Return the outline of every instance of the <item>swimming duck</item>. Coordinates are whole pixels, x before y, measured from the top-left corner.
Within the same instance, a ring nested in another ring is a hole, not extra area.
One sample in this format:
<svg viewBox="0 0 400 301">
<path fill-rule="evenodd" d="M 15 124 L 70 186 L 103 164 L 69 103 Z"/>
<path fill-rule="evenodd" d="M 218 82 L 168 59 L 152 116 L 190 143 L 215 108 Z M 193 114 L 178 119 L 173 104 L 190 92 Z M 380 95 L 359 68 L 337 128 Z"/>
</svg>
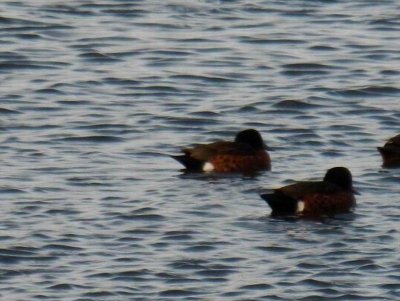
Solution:
<svg viewBox="0 0 400 301">
<path fill-rule="evenodd" d="M 261 197 L 268 203 L 272 210 L 272 215 L 295 215 L 307 217 L 332 216 L 336 214 L 349 212 L 351 208 L 355 206 L 356 202 L 354 195 L 355 192 L 352 183 L 352 176 L 349 170 L 344 167 L 334 167 L 327 171 L 322 181 L 304 181 L 293 184 L 274 190 L 273 193 L 261 194 Z"/>
<path fill-rule="evenodd" d="M 393 137 L 388 140 L 383 147 L 379 147 L 377 148 L 381 155 L 383 160 L 383 166 L 386 167 L 400 167 L 400 134 L 398 135 Z"/>
<path fill-rule="evenodd" d="M 268 170 L 272 167 L 270 157 L 266 150 L 266 146 L 259 132 L 254 129 L 246 129 L 237 134 L 234 141 L 219 141 L 208 144 L 202 144 L 192 148 L 182 149 L 183 155 L 171 156 L 185 167 L 187 171 L 222 172 L 254 172 L 260 170 Z"/>
</svg>

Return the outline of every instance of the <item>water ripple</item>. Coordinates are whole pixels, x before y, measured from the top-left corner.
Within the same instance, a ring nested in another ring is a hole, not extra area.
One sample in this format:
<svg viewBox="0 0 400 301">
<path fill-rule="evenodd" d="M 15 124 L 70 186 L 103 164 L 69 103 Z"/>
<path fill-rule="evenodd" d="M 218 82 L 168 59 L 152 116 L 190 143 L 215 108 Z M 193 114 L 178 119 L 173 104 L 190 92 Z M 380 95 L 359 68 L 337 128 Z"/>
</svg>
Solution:
<svg viewBox="0 0 400 301">
<path fill-rule="evenodd" d="M 289 3 L 281 0 L 267 2 L 231 1 L 163 1 L 109 1 L 1 1 L 0 57 L 1 91 L 0 119 L 2 171 L 0 175 L 1 220 L 0 291 L 11 300 L 160 300 L 399 300 L 399 234 L 400 208 L 397 204 L 399 175 L 397 168 L 381 168 L 382 160 L 376 148 L 397 133 L 400 116 L 398 108 L 399 84 L 398 5 L 396 1 L 317 1 Z M 259 192 L 302 180 L 319 180 L 331 166 L 346 166 L 352 171 L 355 188 L 360 191 L 354 213 L 332 218 L 305 221 L 297 218 L 276 219 L 270 216 L 270 209 L 259 197 Z M 179 165 L 168 156 L 186 146 L 222 140 L 233 140 L 237 132 L 245 128 L 257 128 L 271 149 L 272 170 L 249 176 L 183 173 Z"/>
</svg>

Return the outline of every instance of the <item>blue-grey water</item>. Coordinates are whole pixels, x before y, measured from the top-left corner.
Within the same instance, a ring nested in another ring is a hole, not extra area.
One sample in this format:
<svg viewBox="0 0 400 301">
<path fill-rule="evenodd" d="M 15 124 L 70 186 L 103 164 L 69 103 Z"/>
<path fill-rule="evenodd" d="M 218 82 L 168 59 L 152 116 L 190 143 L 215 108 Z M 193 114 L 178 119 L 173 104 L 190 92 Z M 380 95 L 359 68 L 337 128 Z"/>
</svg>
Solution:
<svg viewBox="0 0 400 301">
<path fill-rule="evenodd" d="M 0 203 L 0 300 L 400 300 L 400 169 L 382 169 L 380 156 L 376 150 L 386 139 L 399 133 L 400 113 L 400 2 L 395 0 L 375 1 L 244 1 L 179 0 L 160 1 L 89 0 L 85 1 L 8 0 L 0 2 L 0 116 L 1 148 Z M 282 186 L 297 180 L 320 179 L 331 166 L 347 166 L 352 172 L 359 193 L 354 214 L 323 221 L 280 220 L 271 218 L 268 206 L 257 194 L 264 189 Z M 258 128 L 271 149 L 272 171 L 260 173 L 256 177 L 182 174 L 180 165 L 167 156 L 190 144 L 233 138 L 236 132 L 246 128 Z"/>
</svg>

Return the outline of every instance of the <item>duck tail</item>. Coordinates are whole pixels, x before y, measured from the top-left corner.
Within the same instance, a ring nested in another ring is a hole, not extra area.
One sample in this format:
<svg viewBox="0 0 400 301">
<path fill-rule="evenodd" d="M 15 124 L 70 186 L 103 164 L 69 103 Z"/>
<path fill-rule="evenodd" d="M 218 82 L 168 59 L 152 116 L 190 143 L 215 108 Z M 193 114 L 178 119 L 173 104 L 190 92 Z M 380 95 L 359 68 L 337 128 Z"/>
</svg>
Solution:
<svg viewBox="0 0 400 301">
<path fill-rule="evenodd" d="M 203 162 L 202 162 L 191 157 L 187 155 L 176 155 L 178 156 L 171 155 L 170 157 L 174 159 L 183 165 L 187 170 L 198 171 L 202 170 L 202 168 Z"/>
<path fill-rule="evenodd" d="M 377 148 L 381 155 L 383 160 L 383 166 L 386 167 L 395 167 L 400 166 L 400 148 L 398 147 L 379 147 Z"/>
<path fill-rule="evenodd" d="M 400 147 L 396 146 L 386 146 L 382 147 L 377 147 L 378 151 L 383 155 L 396 155 L 400 156 Z"/>
<path fill-rule="evenodd" d="M 382 156 L 387 154 L 388 152 L 389 154 L 388 150 L 383 147 L 377 147 L 378 151 L 380 152 Z"/>
<path fill-rule="evenodd" d="M 281 193 L 273 192 L 275 193 L 260 194 L 261 198 L 265 200 L 271 208 L 272 210 L 272 214 L 296 214 L 298 207 L 298 201 L 295 199 L 291 197 Z"/>
</svg>

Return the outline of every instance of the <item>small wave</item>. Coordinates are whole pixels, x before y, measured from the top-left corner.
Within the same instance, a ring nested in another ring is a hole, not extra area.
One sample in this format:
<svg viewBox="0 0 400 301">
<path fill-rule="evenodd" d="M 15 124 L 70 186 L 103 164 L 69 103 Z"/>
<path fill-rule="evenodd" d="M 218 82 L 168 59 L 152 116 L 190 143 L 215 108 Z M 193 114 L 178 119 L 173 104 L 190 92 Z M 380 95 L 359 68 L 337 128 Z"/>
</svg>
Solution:
<svg viewBox="0 0 400 301">
<path fill-rule="evenodd" d="M 151 274 L 151 270 L 143 268 L 144 269 L 132 270 L 128 270 L 114 273 L 111 275 L 110 275 L 112 278 L 117 277 L 122 277 L 131 278 L 140 276 L 141 277 L 146 276 Z"/>
<path fill-rule="evenodd" d="M 76 286 L 71 284 L 63 283 L 61 284 L 59 284 L 53 285 L 49 287 L 48 288 L 48 289 L 53 290 L 71 290 L 75 288 Z"/>
<path fill-rule="evenodd" d="M 165 217 L 161 215 L 157 214 L 121 214 L 116 217 L 119 219 L 130 220 L 134 220 L 141 221 L 139 220 L 148 221 L 160 221 L 165 220 Z"/>
<path fill-rule="evenodd" d="M 235 78 L 222 77 L 201 75 L 181 74 L 183 75 L 174 75 L 170 77 L 174 79 L 193 80 L 205 82 L 212 82 L 216 83 L 229 82 L 234 82 L 238 80 Z"/>
<path fill-rule="evenodd" d="M 64 216 L 73 215 L 77 215 L 81 212 L 76 210 L 70 209 L 50 209 L 45 212 L 45 213 L 49 215 L 59 215 Z"/>
<path fill-rule="evenodd" d="M 16 34 L 15 36 L 22 39 L 31 40 L 43 38 L 38 34 L 28 34 L 24 33 L 22 34 Z"/>
<path fill-rule="evenodd" d="M 190 252 L 205 252 L 210 251 L 216 249 L 216 247 L 214 246 L 202 244 L 200 245 L 195 245 L 187 248 L 183 251 Z"/>
<path fill-rule="evenodd" d="M 3 63 L 5 62 L 1 63 L 0 64 L 0 71 L 3 70 L 3 71 L 7 70 L 24 69 L 57 69 L 59 68 L 55 66 L 50 64 L 45 64 L 30 62 L 11 62 Z"/>
<path fill-rule="evenodd" d="M 106 298 L 108 299 L 112 297 L 116 298 L 117 296 L 117 294 L 107 291 L 97 290 L 99 291 L 93 291 L 85 293 L 84 294 L 85 297 L 89 297 L 96 298 L 93 300 L 105 300 L 102 298 Z M 86 300 L 85 298 L 84 300 Z"/>
<path fill-rule="evenodd" d="M 209 268 L 211 269 L 206 269 L 199 271 L 195 272 L 196 276 L 197 275 L 208 277 L 225 277 L 230 275 L 234 273 L 236 273 L 236 271 L 231 268 Z"/>
<path fill-rule="evenodd" d="M 189 233 L 191 232 L 183 231 L 172 231 L 165 233 L 162 238 L 164 240 L 189 240 L 193 238 L 193 236 Z"/>
<path fill-rule="evenodd" d="M 282 108 L 301 109 L 305 109 L 318 107 L 318 105 L 310 104 L 310 103 L 297 100 L 288 99 L 286 100 L 279 101 L 279 102 L 274 104 L 274 107 Z"/>
<path fill-rule="evenodd" d="M 218 124 L 221 122 L 215 119 L 203 118 L 198 118 L 178 117 L 164 117 L 164 118 L 166 123 L 174 125 L 193 126 L 193 127 L 197 126 L 212 125 Z"/>
<path fill-rule="evenodd" d="M 290 76 L 299 76 L 308 75 L 312 76 L 323 75 L 329 74 L 329 72 L 328 71 L 320 70 L 285 70 L 281 72 L 282 74 Z"/>
<path fill-rule="evenodd" d="M 11 188 L 5 188 L 1 189 L 0 187 L 0 193 L 3 194 L 3 193 L 6 194 L 12 194 L 25 193 L 25 191 L 19 189 Z"/>
<path fill-rule="evenodd" d="M 338 94 L 343 96 L 354 97 L 358 97 L 362 96 L 364 97 L 368 96 L 372 97 L 378 95 L 391 95 L 400 93 L 400 89 L 395 87 L 389 86 L 369 86 L 367 87 L 351 89 L 341 90 L 332 91 L 331 94 Z"/>
<path fill-rule="evenodd" d="M 41 89 L 34 91 L 37 93 L 46 94 L 61 95 L 65 94 L 65 93 L 57 89 L 51 88 L 43 88 L 45 89 Z"/>
<path fill-rule="evenodd" d="M 188 51 L 169 50 L 168 50 L 156 50 L 152 51 L 146 52 L 146 54 L 154 54 L 164 56 L 176 56 L 178 57 L 187 56 L 192 54 L 192 52 Z"/>
<path fill-rule="evenodd" d="M 258 247 L 258 249 L 262 251 L 269 252 L 281 253 L 293 251 L 293 249 L 291 248 L 279 246 L 268 246 L 266 247 L 262 246 L 264 247 Z"/>
<path fill-rule="evenodd" d="M 126 130 L 130 128 L 131 127 L 125 124 L 108 124 L 104 123 L 106 124 L 101 124 L 85 125 L 76 127 L 77 129 L 81 129 L 100 130 Z"/>
<path fill-rule="evenodd" d="M 24 257 L 9 255 L 0 255 L 0 263 L 5 264 L 14 264 L 18 263 L 24 259 L 25 259 Z"/>
<path fill-rule="evenodd" d="M 331 46 L 321 45 L 314 45 L 313 47 L 312 45 L 309 49 L 313 50 L 322 51 L 334 51 L 338 49 L 336 48 Z"/>
<path fill-rule="evenodd" d="M 113 14 L 119 17 L 124 17 L 128 18 L 137 17 L 141 17 L 148 12 L 146 10 L 136 9 L 129 9 L 123 8 L 125 9 L 120 8 L 122 9 L 105 9 L 101 11 L 104 13 L 109 14 Z M 95 5 L 93 6 L 97 6 L 99 5 Z"/>
<path fill-rule="evenodd" d="M 83 58 L 88 61 L 103 62 L 110 62 L 119 61 L 119 59 L 114 57 L 110 55 L 92 51 L 93 52 L 89 52 L 78 55 L 82 58 Z"/>
<path fill-rule="evenodd" d="M 295 17 L 307 17 L 316 13 L 316 10 L 312 9 L 290 9 L 282 12 L 280 13 L 284 16 Z"/>
<path fill-rule="evenodd" d="M 253 284 L 247 285 L 240 287 L 240 289 L 249 290 L 265 290 L 275 288 L 272 285 L 263 283 L 258 283 L 260 284 Z"/>
<path fill-rule="evenodd" d="M 195 295 L 199 295 L 201 293 L 192 290 L 176 289 L 168 289 L 170 290 L 165 290 L 160 292 L 159 295 L 162 297 L 187 297 Z"/>
<path fill-rule="evenodd" d="M 306 43 L 306 41 L 297 39 L 272 39 L 260 38 L 246 37 L 242 37 L 241 39 L 240 37 L 240 42 L 244 43 L 253 44 L 302 44 Z"/>
<path fill-rule="evenodd" d="M 56 102 L 58 103 L 58 104 L 70 106 L 82 106 L 91 104 L 91 102 L 90 101 L 80 100 L 61 100 Z"/>
<path fill-rule="evenodd" d="M 59 251 L 78 251 L 82 250 L 82 248 L 68 245 L 56 244 L 49 244 L 45 246 L 42 248 L 47 249 Z"/>
<path fill-rule="evenodd" d="M 7 264 L 16 264 L 22 261 L 33 261 L 37 262 L 44 261 L 49 261 L 54 260 L 58 257 L 54 256 L 39 256 L 34 253 L 30 254 L 16 255 L 0 254 L 0 263 Z"/>
<path fill-rule="evenodd" d="M 81 8 L 68 5 L 60 4 L 55 4 L 53 5 L 49 5 L 45 7 L 41 8 L 41 11 L 53 14 L 61 14 L 70 15 L 83 16 L 87 16 L 94 15 L 94 12 L 87 10 L 81 9 Z"/>
<path fill-rule="evenodd" d="M 147 29 L 150 28 L 160 28 L 161 30 L 170 29 L 188 29 L 189 27 L 190 26 L 180 22 L 173 24 L 174 23 L 169 23 L 163 22 L 165 23 L 158 22 L 154 22 L 148 21 L 150 22 L 138 22 L 134 23 L 135 26 L 144 27 Z"/>
<path fill-rule="evenodd" d="M 305 285 L 311 287 L 322 288 L 326 288 L 331 287 L 331 283 L 329 282 L 324 281 L 320 280 L 312 279 L 305 279 L 299 282 L 299 284 Z"/>
<path fill-rule="evenodd" d="M 301 70 L 315 70 L 332 69 L 333 67 L 328 65 L 315 63 L 291 63 L 293 64 L 288 64 L 282 65 L 283 68 Z"/>
<path fill-rule="evenodd" d="M 171 86 L 157 85 L 151 85 L 143 87 L 144 90 L 152 91 L 156 92 L 171 93 L 178 93 L 180 90 L 176 88 Z"/>
<path fill-rule="evenodd" d="M 37 21 L 29 20 L 28 20 L 20 18 L 16 18 L 0 17 L 0 24 L 10 24 L 14 25 L 19 24 L 17 25 L 35 26 L 42 26 L 45 24 Z"/>
<path fill-rule="evenodd" d="M 197 117 L 208 118 L 212 118 L 219 117 L 221 114 L 217 112 L 211 111 L 194 111 L 196 112 L 191 112 L 190 115 Z"/>
<path fill-rule="evenodd" d="M 20 114 L 21 112 L 14 110 L 3 108 L 0 107 L 0 114 Z"/>
<path fill-rule="evenodd" d="M 327 65 L 315 63 L 295 63 L 291 64 L 286 64 L 281 66 L 285 69 L 285 70 L 280 73 L 291 76 L 312 75 L 324 75 L 329 73 L 331 69 L 335 68 L 334 67 Z"/>
<path fill-rule="evenodd" d="M 108 84 L 117 85 L 132 86 L 136 86 L 140 84 L 142 82 L 135 80 L 123 78 L 107 77 L 108 78 L 103 78 L 102 81 Z"/>
<path fill-rule="evenodd" d="M 72 137 L 68 137 L 57 139 L 56 140 L 56 141 L 67 142 L 73 142 L 92 143 L 107 143 L 122 142 L 125 140 L 124 139 L 119 137 L 113 136 L 106 136 L 100 135 L 98 136 L 90 136 Z"/>
<path fill-rule="evenodd" d="M 387 69 L 389 70 L 384 70 L 380 71 L 381 74 L 389 76 L 396 76 L 400 74 L 400 71 L 396 70 L 395 70 Z"/>
</svg>

